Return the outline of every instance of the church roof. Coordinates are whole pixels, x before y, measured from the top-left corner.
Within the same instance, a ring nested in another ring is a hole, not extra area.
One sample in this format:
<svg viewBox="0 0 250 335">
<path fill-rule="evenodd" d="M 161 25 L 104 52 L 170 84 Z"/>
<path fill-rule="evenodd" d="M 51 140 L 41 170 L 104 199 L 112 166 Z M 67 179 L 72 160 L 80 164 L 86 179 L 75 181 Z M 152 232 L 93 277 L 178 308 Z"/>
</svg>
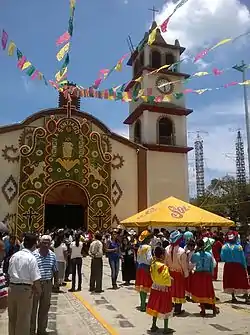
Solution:
<svg viewBox="0 0 250 335">
<path fill-rule="evenodd" d="M 59 115 L 66 114 L 66 108 L 51 108 L 49 109 L 42 110 L 29 116 L 24 120 L 22 122 L 8 125 L 0 126 L 0 134 L 3 134 L 9 132 L 18 130 L 22 130 L 24 127 L 28 126 L 33 122 L 41 118 L 46 117 L 53 115 Z M 135 143 L 124 137 L 113 132 L 102 122 L 91 114 L 73 109 L 72 112 L 72 116 L 80 117 L 85 118 L 89 121 L 95 124 L 106 134 L 111 138 L 123 144 L 131 147 L 135 149 L 143 148 L 146 149 L 141 145 Z"/>
<path fill-rule="evenodd" d="M 176 38 L 174 46 L 173 44 L 168 44 L 162 36 L 160 29 L 159 28 L 157 29 L 156 38 L 152 45 L 154 46 L 154 45 L 163 47 L 176 50 L 180 50 L 180 54 L 182 54 L 185 50 L 185 48 L 180 46 L 180 44 L 178 40 Z M 137 47 L 131 55 L 130 59 L 128 60 L 127 65 L 133 66 L 131 65 L 143 47 L 147 44 L 149 35 L 152 31 L 154 29 L 157 27 L 157 23 L 154 21 L 149 31 L 145 33 L 143 38 L 140 42 Z"/>
</svg>

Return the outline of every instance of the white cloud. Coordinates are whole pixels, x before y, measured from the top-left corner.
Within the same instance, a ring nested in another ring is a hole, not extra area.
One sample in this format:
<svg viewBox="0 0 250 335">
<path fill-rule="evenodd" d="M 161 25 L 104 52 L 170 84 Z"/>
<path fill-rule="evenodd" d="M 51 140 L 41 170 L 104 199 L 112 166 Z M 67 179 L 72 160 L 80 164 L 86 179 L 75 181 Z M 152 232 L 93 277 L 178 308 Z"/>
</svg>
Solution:
<svg viewBox="0 0 250 335">
<path fill-rule="evenodd" d="M 250 13 L 246 6 L 237 0 L 190 0 L 178 10 L 176 12 L 171 19 L 168 27 L 168 31 L 163 35 L 167 42 L 173 43 L 175 39 L 179 39 L 180 43 L 189 49 L 193 51 L 203 47 L 217 42 L 224 38 L 235 37 L 245 32 L 250 30 Z M 157 17 L 157 22 L 162 23 L 172 11 L 176 4 L 170 1 L 163 8 Z M 244 39 L 244 37 L 234 44 L 241 43 Z"/>
</svg>

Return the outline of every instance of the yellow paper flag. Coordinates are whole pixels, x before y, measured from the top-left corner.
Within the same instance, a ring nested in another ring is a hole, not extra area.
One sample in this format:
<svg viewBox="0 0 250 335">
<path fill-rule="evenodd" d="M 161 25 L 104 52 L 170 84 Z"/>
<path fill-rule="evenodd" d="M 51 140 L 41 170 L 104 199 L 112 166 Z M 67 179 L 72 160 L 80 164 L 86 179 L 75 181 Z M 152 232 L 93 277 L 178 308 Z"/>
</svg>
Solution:
<svg viewBox="0 0 250 335">
<path fill-rule="evenodd" d="M 226 39 L 222 40 L 219 42 L 214 46 L 209 50 L 212 50 L 218 47 L 219 46 L 223 45 L 233 40 L 231 39 L 233 38 L 228 38 L 230 39 Z"/>
<path fill-rule="evenodd" d="M 70 44 L 69 42 L 63 46 L 59 51 L 56 56 L 58 61 L 60 61 L 64 58 L 65 54 L 69 51 Z"/>
<path fill-rule="evenodd" d="M 156 27 L 156 28 L 152 30 L 153 31 L 149 34 L 148 41 L 148 45 L 152 45 L 154 42 L 155 41 L 158 27 Z"/>
<path fill-rule="evenodd" d="M 207 72 L 199 72 L 195 73 L 191 76 L 198 76 L 199 77 L 204 76 L 210 74 Z"/>
<path fill-rule="evenodd" d="M 31 62 L 27 61 L 26 61 L 23 66 L 22 69 L 23 70 L 27 69 L 30 65 L 31 67 Z"/>
<path fill-rule="evenodd" d="M 70 7 L 73 8 L 74 8 L 76 4 L 76 0 L 70 0 Z"/>
<path fill-rule="evenodd" d="M 167 95 L 165 95 L 162 100 L 164 102 L 171 102 L 171 98 Z"/>
<path fill-rule="evenodd" d="M 237 84 L 241 85 L 250 85 L 250 80 L 245 80 L 245 81 Z"/>
<path fill-rule="evenodd" d="M 136 78 L 138 79 L 132 80 L 136 82 L 141 82 L 143 78 L 142 76 L 140 77 Z"/>
<path fill-rule="evenodd" d="M 115 67 L 115 70 L 119 72 L 122 71 L 122 62 L 119 61 Z"/>
<path fill-rule="evenodd" d="M 158 72 L 163 69 L 168 68 L 173 64 L 167 65 L 167 64 L 163 66 L 156 70 Z"/>
<path fill-rule="evenodd" d="M 8 55 L 11 56 L 13 55 L 16 47 L 15 43 L 12 41 L 9 43 L 8 50 Z"/>
<path fill-rule="evenodd" d="M 60 71 L 56 73 L 55 77 L 57 82 L 60 82 L 67 72 L 68 68 L 66 67 L 63 72 L 64 73 L 60 74 Z"/>
</svg>

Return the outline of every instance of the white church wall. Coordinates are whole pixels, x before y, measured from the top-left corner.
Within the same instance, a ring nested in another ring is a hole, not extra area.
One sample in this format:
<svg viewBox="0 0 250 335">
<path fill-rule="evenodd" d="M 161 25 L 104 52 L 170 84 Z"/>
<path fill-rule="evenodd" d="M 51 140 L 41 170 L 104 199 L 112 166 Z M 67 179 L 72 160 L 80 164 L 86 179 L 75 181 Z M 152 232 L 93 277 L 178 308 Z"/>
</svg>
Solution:
<svg viewBox="0 0 250 335">
<path fill-rule="evenodd" d="M 120 221 L 138 212 L 138 195 L 137 172 L 137 154 L 135 149 L 128 146 L 115 140 L 112 140 L 112 150 L 113 156 L 111 180 L 112 186 L 111 196 L 112 206 L 112 225 L 115 226 Z"/>
<path fill-rule="evenodd" d="M 21 133 L 21 129 L 0 134 L 0 165 L 1 169 L 0 178 L 0 221 L 3 221 L 8 224 L 12 222 L 13 217 L 17 209 L 18 191 L 19 167 L 19 162 L 18 155 L 19 157 L 18 143 L 19 137 Z"/>
<path fill-rule="evenodd" d="M 165 152 L 157 152 L 148 150 L 147 155 L 147 160 L 148 198 L 148 207 L 170 196 L 173 196 L 182 200 L 187 201 L 189 200 L 188 191 L 188 182 L 187 159 L 187 154 L 175 153 L 176 154 Z"/>
</svg>

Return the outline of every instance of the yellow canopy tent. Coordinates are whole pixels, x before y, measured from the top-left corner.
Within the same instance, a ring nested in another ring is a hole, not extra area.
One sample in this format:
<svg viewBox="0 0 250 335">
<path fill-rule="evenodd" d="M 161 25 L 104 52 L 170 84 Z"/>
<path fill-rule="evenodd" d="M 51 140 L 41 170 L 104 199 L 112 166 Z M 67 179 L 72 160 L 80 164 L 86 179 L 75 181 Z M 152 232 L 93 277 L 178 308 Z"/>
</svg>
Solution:
<svg viewBox="0 0 250 335">
<path fill-rule="evenodd" d="M 136 227 L 156 226 L 161 227 L 172 226 L 181 227 L 185 226 L 196 227 L 204 226 L 209 227 L 215 226 L 224 227 L 229 227 L 234 225 L 234 222 L 225 218 L 209 212 L 200 208 L 185 202 L 174 197 L 170 197 L 126 219 L 121 222 L 121 224 L 127 227 L 138 226 Z"/>
</svg>

